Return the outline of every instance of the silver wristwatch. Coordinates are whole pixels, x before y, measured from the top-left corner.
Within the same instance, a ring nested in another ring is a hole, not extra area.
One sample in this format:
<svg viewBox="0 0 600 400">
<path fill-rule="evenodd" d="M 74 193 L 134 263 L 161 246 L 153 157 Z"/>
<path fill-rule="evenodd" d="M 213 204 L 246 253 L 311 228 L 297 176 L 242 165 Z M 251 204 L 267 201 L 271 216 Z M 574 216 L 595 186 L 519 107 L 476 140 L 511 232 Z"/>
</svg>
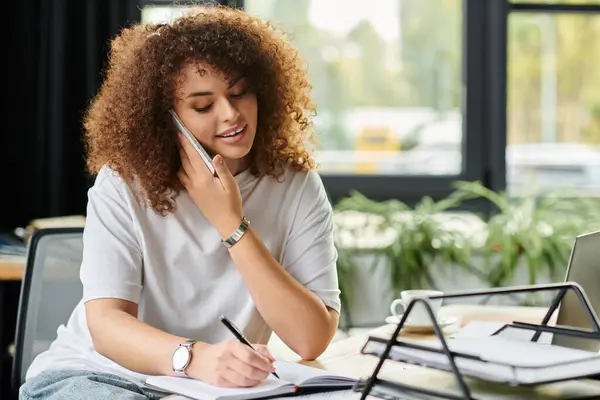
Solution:
<svg viewBox="0 0 600 400">
<path fill-rule="evenodd" d="M 187 341 L 178 345 L 173 352 L 172 357 L 172 368 L 174 373 L 178 376 L 187 377 L 186 369 L 189 365 L 191 361 L 192 355 L 192 346 L 198 341 L 194 340 L 187 340 Z"/>
<path fill-rule="evenodd" d="M 230 248 L 238 242 L 247 230 L 250 223 L 246 217 L 244 216 L 242 220 L 240 225 L 232 235 L 226 239 L 223 239 L 222 242 L 225 247 Z"/>
</svg>

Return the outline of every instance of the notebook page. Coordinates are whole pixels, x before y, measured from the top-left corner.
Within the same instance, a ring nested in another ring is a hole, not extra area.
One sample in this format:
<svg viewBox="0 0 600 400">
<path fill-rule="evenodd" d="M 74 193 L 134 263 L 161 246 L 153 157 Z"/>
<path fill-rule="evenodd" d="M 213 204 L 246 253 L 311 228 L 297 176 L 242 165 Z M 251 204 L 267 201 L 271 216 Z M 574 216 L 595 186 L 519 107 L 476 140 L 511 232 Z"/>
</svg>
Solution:
<svg viewBox="0 0 600 400">
<path fill-rule="evenodd" d="M 297 363 L 281 361 L 276 361 L 274 364 L 277 374 L 284 380 L 299 385 L 303 382 L 311 378 L 328 375 L 327 371 Z"/>
<path fill-rule="evenodd" d="M 361 393 L 356 392 L 349 390 L 343 390 L 341 391 L 329 392 L 306 395 L 299 396 L 294 398 L 296 400 L 360 400 L 361 396 Z M 396 400 L 414 400 L 414 397 L 405 396 L 401 396 L 396 398 Z M 366 398 L 369 400 L 381 400 L 378 398 L 370 395 Z M 282 396 L 281 400 L 288 399 L 283 397 Z"/>
<path fill-rule="evenodd" d="M 360 400 L 361 394 L 357 392 L 351 391 L 338 391 L 334 392 L 330 392 L 314 394 L 298 396 L 294 399 L 301 400 Z M 175 395 L 173 396 L 165 397 L 164 400 L 191 400 L 188 398 L 183 396 Z M 414 397 L 401 397 L 397 400 L 414 400 Z M 373 396 L 368 396 L 368 400 L 380 400 Z M 279 399 L 288 399 L 288 397 L 282 397 Z M 278 398 L 273 398 L 274 400 Z"/>
<path fill-rule="evenodd" d="M 294 383 L 299 386 L 303 386 L 307 383 L 313 386 L 320 384 L 326 386 L 333 386 L 341 384 L 348 386 L 356 380 L 340 376 L 331 375 L 328 371 L 296 363 L 277 361 L 274 365 L 279 376 L 284 380 Z"/>
<path fill-rule="evenodd" d="M 334 392 L 330 392 L 314 394 L 298 396 L 294 399 L 301 400 L 360 400 L 361 394 L 357 392 L 351 391 L 338 391 Z M 165 400 L 190 400 L 189 398 L 182 396 L 175 395 L 163 398 Z M 397 400 L 414 400 L 414 397 L 401 397 Z M 381 400 L 373 396 L 368 396 L 368 400 Z M 288 399 L 288 397 L 282 397 L 279 399 Z M 273 398 L 274 400 L 278 398 Z"/>
<path fill-rule="evenodd" d="M 262 392 L 274 391 L 283 386 L 292 386 L 288 381 L 280 380 L 270 375 L 267 379 L 257 386 L 249 388 L 226 388 L 210 385 L 200 381 L 188 378 L 165 376 L 151 376 L 145 381 L 148 385 L 153 386 L 168 392 L 178 394 L 198 400 L 214 400 L 226 396 L 236 396 L 254 394 Z"/>
</svg>

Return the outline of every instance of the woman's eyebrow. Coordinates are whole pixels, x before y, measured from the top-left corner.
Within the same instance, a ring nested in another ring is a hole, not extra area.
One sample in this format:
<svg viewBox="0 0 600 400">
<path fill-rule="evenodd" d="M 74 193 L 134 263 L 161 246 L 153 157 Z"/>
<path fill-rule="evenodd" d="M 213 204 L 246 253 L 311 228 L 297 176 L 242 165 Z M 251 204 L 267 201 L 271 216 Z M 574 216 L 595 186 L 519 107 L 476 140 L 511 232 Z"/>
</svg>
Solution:
<svg viewBox="0 0 600 400">
<path fill-rule="evenodd" d="M 212 95 L 213 93 L 214 92 L 206 91 L 202 91 L 200 92 L 196 92 L 190 93 L 190 94 L 186 96 L 186 99 L 191 97 L 195 97 Z"/>
<path fill-rule="evenodd" d="M 195 97 L 206 96 L 213 95 L 214 93 L 210 91 L 199 91 L 197 92 L 193 92 L 187 95 L 186 98 Z M 231 81 L 230 85 L 229 83 L 229 88 L 231 88 L 234 86 L 241 80 L 246 77 L 243 75 L 238 76 L 238 77 Z"/>
</svg>

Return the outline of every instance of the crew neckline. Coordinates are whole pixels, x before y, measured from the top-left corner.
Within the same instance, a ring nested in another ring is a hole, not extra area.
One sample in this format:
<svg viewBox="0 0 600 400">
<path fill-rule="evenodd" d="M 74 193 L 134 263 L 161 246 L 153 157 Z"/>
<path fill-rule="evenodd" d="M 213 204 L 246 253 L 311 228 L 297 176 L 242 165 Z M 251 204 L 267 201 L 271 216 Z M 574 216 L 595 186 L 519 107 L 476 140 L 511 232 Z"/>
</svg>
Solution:
<svg viewBox="0 0 600 400">
<path fill-rule="evenodd" d="M 249 167 L 235 175 L 234 176 L 240 187 L 245 185 L 251 182 L 256 178 L 251 172 L 251 168 Z"/>
</svg>

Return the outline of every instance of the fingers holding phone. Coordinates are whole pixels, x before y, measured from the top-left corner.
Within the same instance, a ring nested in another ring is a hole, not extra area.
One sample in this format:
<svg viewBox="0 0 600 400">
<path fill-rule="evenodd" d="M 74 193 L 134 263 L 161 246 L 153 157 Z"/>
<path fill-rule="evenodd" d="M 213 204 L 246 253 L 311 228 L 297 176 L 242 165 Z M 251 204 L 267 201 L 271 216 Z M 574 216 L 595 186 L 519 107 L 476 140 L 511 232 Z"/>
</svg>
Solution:
<svg viewBox="0 0 600 400">
<path fill-rule="evenodd" d="M 215 156 L 214 162 L 209 159 L 210 166 L 215 172 L 215 174 L 203 166 L 207 163 L 183 133 L 178 133 L 182 166 L 178 174 L 180 180 L 186 189 L 189 195 L 209 221 L 216 229 L 223 239 L 229 236 L 239 225 L 243 216 L 241 194 L 237 182 L 229 170 L 223 158 L 219 155 Z"/>
<path fill-rule="evenodd" d="M 173 118 L 173 120 L 177 129 L 185 138 L 193 148 L 198 155 L 202 160 L 212 175 L 215 175 L 216 172 L 211 158 L 207 152 L 192 133 L 183 123 L 175 111 L 171 108 L 170 112 Z"/>
</svg>

